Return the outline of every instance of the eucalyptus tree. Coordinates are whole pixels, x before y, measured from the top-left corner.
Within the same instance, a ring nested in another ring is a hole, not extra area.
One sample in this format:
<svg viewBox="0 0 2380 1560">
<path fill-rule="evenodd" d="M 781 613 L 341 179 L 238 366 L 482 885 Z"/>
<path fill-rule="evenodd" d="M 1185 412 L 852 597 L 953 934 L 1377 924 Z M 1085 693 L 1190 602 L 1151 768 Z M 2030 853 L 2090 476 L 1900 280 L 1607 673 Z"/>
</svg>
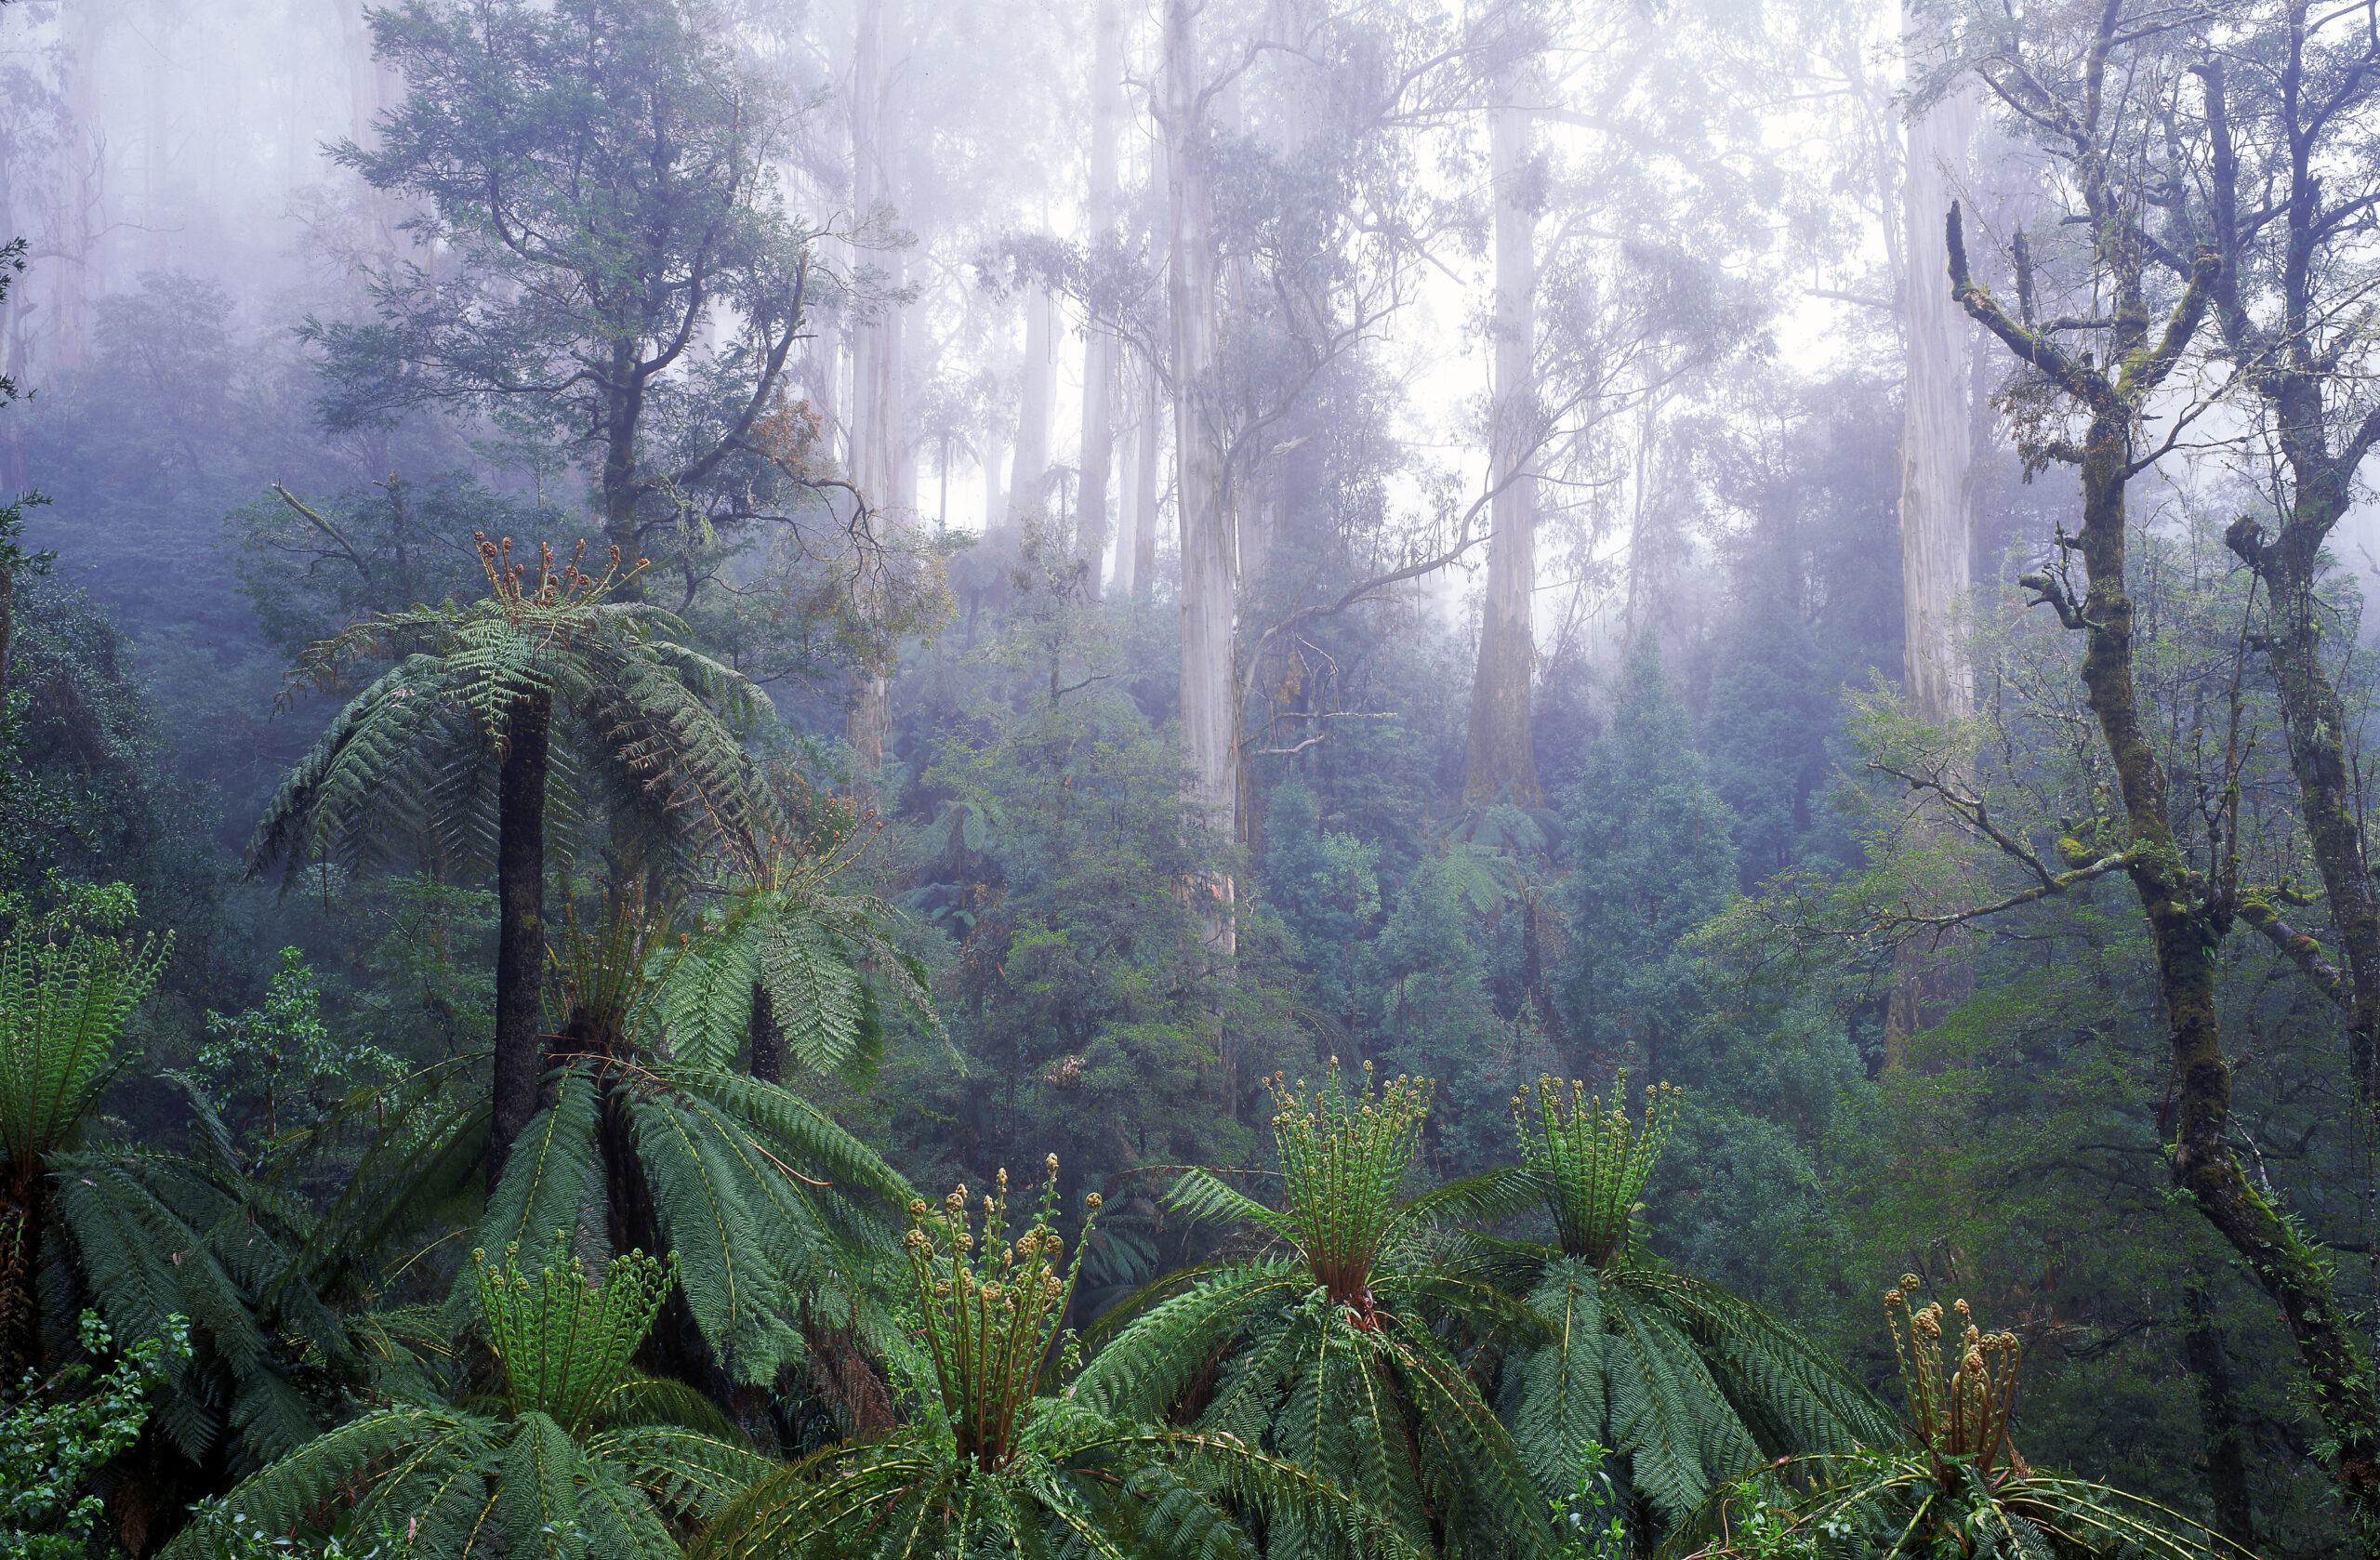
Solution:
<svg viewBox="0 0 2380 1560">
<path fill-rule="evenodd" d="M 286 778 L 261 816 L 247 851 L 250 871 L 332 859 L 359 864 L 401 839 L 455 864 L 493 862 L 499 899 L 492 1125 L 486 1153 L 487 1183 L 494 1188 L 512 1142 L 535 1112 L 542 1061 L 541 990 L 547 963 L 544 920 L 549 811 L 579 817 L 579 782 L 591 787 L 615 839 L 659 868 L 667 853 L 721 841 L 750 853 L 756 836 L 749 762 L 735 732 L 765 708 L 765 696 L 749 680 L 680 642 L 683 626 L 652 605 L 614 599 L 628 575 L 615 551 L 607 573 L 596 577 L 542 549 L 535 581 L 504 542 L 477 541 L 489 588 L 480 601 L 379 615 L 310 650 L 302 669 L 333 687 L 357 659 L 393 654 L 395 664 L 354 695 Z"/>
<path fill-rule="evenodd" d="M 809 232 L 785 212 L 769 168 L 785 149 L 789 110 L 760 73 L 737 59 L 700 8 L 673 0 L 497 0 L 478 4 L 413 0 L 370 14 L 376 56 L 408 83 L 403 102 L 378 116 L 374 144 L 342 141 L 333 154 L 378 192 L 423 204 L 409 224 L 418 243 L 447 252 L 436 266 L 387 266 L 369 278 L 377 320 L 307 324 L 304 334 L 320 348 L 328 385 L 322 410 L 334 430 L 369 425 L 426 404 L 507 415 L 578 455 L 593 470 L 606 539 L 630 560 L 642 556 L 711 488 L 729 495 L 728 518 L 744 518 L 743 483 L 723 481 L 747 462 L 750 431 L 776 402 L 813 284 Z"/>
</svg>

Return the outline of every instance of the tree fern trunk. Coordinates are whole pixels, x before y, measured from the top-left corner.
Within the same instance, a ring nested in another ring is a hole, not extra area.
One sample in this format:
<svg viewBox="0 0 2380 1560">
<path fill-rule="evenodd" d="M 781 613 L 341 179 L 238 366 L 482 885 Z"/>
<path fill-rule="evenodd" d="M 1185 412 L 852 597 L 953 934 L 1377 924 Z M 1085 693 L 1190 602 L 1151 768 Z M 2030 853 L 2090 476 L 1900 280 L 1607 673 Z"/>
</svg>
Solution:
<svg viewBox="0 0 2380 1560">
<path fill-rule="evenodd" d="M 44 1219 L 47 1198 L 46 1181 L 37 1174 L 20 1179 L 20 1187 L 0 1205 L 0 1381 L 14 1382 L 40 1366 L 38 1276 Z"/>
<path fill-rule="evenodd" d="M 487 1157 L 487 1185 L 493 1193 L 513 1142 L 536 1113 L 542 1058 L 541 987 L 546 953 L 543 936 L 544 817 L 550 740 L 551 699 L 541 694 L 523 701 L 514 708 L 509 726 L 509 748 L 499 773 L 497 866 L 499 906 L 492 1124 Z"/>
<path fill-rule="evenodd" d="M 649 1181 L 639 1155 L 618 1071 L 606 1073 L 597 1138 L 606 1191 L 608 1236 L 615 1252 L 640 1250 L 660 1258 L 668 1249 Z M 679 1381 L 704 1394 L 734 1421 L 744 1422 L 748 1409 L 700 1331 L 681 1287 L 674 1283 L 637 1356 L 644 1368 L 654 1375 Z M 602 1037 L 587 1040 L 588 1049 L 603 1050 L 609 1042 Z"/>
<path fill-rule="evenodd" d="M 755 980 L 752 986 L 752 1000 L 748 1028 L 751 1077 L 773 1085 L 782 1083 L 785 1067 L 785 1051 L 783 1030 L 774 1019 L 773 998 L 764 985 Z"/>
</svg>

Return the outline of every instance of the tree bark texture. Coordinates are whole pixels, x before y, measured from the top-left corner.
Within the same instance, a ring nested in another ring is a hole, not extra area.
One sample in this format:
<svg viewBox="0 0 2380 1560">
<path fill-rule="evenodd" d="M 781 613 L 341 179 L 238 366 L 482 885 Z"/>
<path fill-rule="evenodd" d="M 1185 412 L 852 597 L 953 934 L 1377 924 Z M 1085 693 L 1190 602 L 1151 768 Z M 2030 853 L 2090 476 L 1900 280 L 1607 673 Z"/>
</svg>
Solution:
<svg viewBox="0 0 2380 1560">
<path fill-rule="evenodd" d="M 497 867 L 499 909 L 491 1131 L 487 1152 L 487 1185 L 491 1194 L 500 1179 L 511 1145 L 536 1113 L 543 1064 L 542 985 L 547 954 L 542 921 L 545 861 L 544 830 L 552 709 L 550 694 L 536 694 L 516 704 L 508 725 L 509 747 L 499 769 Z"/>
<path fill-rule="evenodd" d="M 1534 73 L 1517 65 L 1501 76 L 1489 123 L 1496 277 L 1493 331 L 1494 391 L 1490 414 L 1490 544 L 1462 783 L 1464 800 L 1474 805 L 1504 801 L 1526 808 L 1542 805 L 1543 796 L 1535 763 L 1532 729 L 1535 463 L 1541 434 L 1535 362 L 1536 190 L 1530 156 L 1530 109 Z"/>
<path fill-rule="evenodd" d="M 1970 586 L 1972 433 L 1968 394 L 1973 377 L 1973 324 L 1941 284 L 1949 266 L 1940 215 L 1967 184 L 1979 107 L 1977 86 L 1964 80 L 1911 119 L 1907 130 L 1902 187 L 1905 381 L 1898 513 L 1904 601 L 1903 698 L 1911 717 L 1937 726 L 1972 713 L 1972 674 L 1955 631 L 1956 613 Z M 1937 1022 L 1972 989 L 1972 971 L 1955 950 L 1908 943 L 1897 947 L 1886 1024 L 1886 1067 L 1901 1066 L 1910 1037 Z M 1939 9 L 1903 1 L 1903 48 L 1909 80 L 1917 81 L 1938 63 L 1946 44 Z"/>
</svg>

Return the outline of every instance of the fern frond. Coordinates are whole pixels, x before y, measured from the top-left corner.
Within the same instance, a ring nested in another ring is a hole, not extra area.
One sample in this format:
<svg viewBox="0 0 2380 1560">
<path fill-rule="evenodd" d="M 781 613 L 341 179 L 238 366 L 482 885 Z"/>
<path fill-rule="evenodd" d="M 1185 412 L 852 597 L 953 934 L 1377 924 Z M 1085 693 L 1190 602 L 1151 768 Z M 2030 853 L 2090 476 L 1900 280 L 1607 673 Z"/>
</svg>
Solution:
<svg viewBox="0 0 2380 1560">
<path fill-rule="evenodd" d="M 1286 1238 L 1293 1237 L 1295 1231 L 1286 1215 L 1246 1196 L 1209 1170 L 1195 1167 L 1185 1171 L 1166 1194 L 1167 1205 L 1188 1219 L 1219 1223 L 1244 1222 L 1254 1223 Z"/>
<path fill-rule="evenodd" d="M 1311 1283 L 1302 1263 L 1276 1261 L 1229 1265 L 1210 1272 L 1197 1285 L 1142 1314 L 1094 1355 L 1074 1384 L 1076 1400 L 1103 1413 L 1145 1420 L 1161 1420 L 1192 1381 L 1205 1369 L 1210 1356 L 1254 1318 L 1298 1297 Z"/>
</svg>

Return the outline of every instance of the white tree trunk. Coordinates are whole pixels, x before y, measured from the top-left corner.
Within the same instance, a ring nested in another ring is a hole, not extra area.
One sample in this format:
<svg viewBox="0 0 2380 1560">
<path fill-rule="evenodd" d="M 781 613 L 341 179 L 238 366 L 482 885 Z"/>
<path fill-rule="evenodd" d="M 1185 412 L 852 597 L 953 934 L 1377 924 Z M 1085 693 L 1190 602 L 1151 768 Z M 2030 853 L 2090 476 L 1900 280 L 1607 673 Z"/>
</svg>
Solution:
<svg viewBox="0 0 2380 1560">
<path fill-rule="evenodd" d="M 1025 326 L 1024 357 L 1019 382 L 1018 416 L 1007 510 L 1009 526 L 1019 527 L 1026 518 L 1045 515 L 1050 458 L 1049 448 L 1054 304 L 1049 294 L 1037 284 L 1029 288 L 1025 298 Z"/>
<path fill-rule="evenodd" d="M 1078 515 L 1078 551 L 1088 565 L 1085 575 L 1087 594 L 1095 601 L 1101 593 L 1103 555 L 1114 529 L 1108 489 L 1113 468 L 1119 343 L 1095 316 L 1087 320 Z M 1098 0 L 1094 21 L 1088 215 L 1094 249 L 1111 234 L 1118 218 L 1118 139 L 1123 114 L 1123 17 L 1120 0 Z"/>
<path fill-rule="evenodd" d="M 914 504 L 905 478 L 908 470 L 903 397 L 902 310 L 889 301 L 875 320 L 853 322 L 852 473 L 861 494 L 876 508 L 900 509 Z M 866 0 L 861 9 L 854 54 L 851 104 L 853 198 L 860 222 L 867 225 L 892 204 L 890 87 L 882 59 L 882 0 Z M 889 734 L 889 668 L 860 665 L 855 668 L 846 733 L 865 782 L 882 765 Z M 893 287 L 898 289 L 901 256 L 894 251 L 880 257 Z M 854 603 L 863 614 L 881 609 L 882 602 L 864 600 Z"/>
<path fill-rule="evenodd" d="M 1170 231 L 1168 292 L 1174 384 L 1175 469 L 1180 531 L 1183 615 L 1181 702 L 1185 754 L 1192 772 L 1191 806 L 1224 839 L 1236 838 L 1238 753 L 1234 647 L 1236 572 L 1217 369 L 1214 248 L 1203 122 L 1197 99 L 1198 56 L 1190 0 L 1167 0 L 1164 15 Z"/>
<path fill-rule="evenodd" d="M 1463 779 L 1464 798 L 1476 804 L 1505 800 L 1525 808 L 1541 804 L 1542 794 L 1534 760 L 1529 701 L 1534 666 L 1533 637 L 1535 478 L 1540 420 L 1535 367 L 1536 195 L 1529 153 L 1534 73 L 1516 65 L 1500 78 L 1490 123 L 1496 281 L 1493 329 L 1494 378 L 1489 434 L 1491 537 Z"/>
<path fill-rule="evenodd" d="M 1972 711 L 1972 676 L 1954 637 L 1954 614 L 1969 585 L 1969 483 L 1971 443 L 1968 403 L 1973 326 L 1950 297 L 1945 226 L 1947 206 L 1965 187 L 1977 117 L 1976 95 L 1964 86 L 1936 102 L 1909 125 L 1902 200 L 1907 272 L 1903 287 L 1907 347 L 1899 516 L 1904 588 L 1904 694 L 1911 715 L 1937 723 Z M 1904 45 L 1912 79 L 1933 60 L 1937 29 L 1923 16 L 1904 11 Z"/>
<path fill-rule="evenodd" d="M 1972 432 L 1969 400 L 1973 372 L 1973 326 L 1950 296 L 1945 221 L 1950 200 L 1967 192 L 1979 108 L 1975 89 L 1964 84 L 1916 116 L 1908 126 L 1902 185 L 1902 316 L 1906 333 L 1904 423 L 1900 455 L 1899 522 L 1904 594 L 1904 700 L 1911 715 L 1935 725 L 1969 715 L 1973 705 L 1972 669 L 1956 634 L 1956 614 L 1970 583 Z M 1901 1066 L 1910 1037 L 1934 1023 L 1972 987 L 1972 969 L 1950 949 L 1925 949 L 1911 942 L 1897 948 L 1885 1026 L 1886 1067 Z M 1906 72 L 1912 83 L 1936 63 L 1943 40 L 1939 20 L 1904 2 L 1903 40 Z"/>
</svg>

